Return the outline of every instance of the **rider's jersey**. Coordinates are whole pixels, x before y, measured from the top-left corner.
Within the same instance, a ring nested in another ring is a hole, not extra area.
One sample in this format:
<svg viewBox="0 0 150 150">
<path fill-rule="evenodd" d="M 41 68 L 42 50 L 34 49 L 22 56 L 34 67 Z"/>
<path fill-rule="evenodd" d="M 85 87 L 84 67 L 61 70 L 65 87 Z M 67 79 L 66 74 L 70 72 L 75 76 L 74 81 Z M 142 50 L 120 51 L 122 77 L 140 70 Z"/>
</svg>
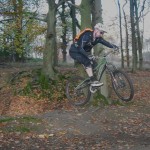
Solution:
<svg viewBox="0 0 150 150">
<path fill-rule="evenodd" d="M 101 37 L 99 38 L 95 38 L 97 39 L 93 40 L 93 31 L 87 31 L 89 32 L 85 32 L 80 38 L 77 43 L 73 43 L 73 45 L 77 48 L 72 48 L 71 47 L 70 52 L 77 52 L 81 53 L 86 56 L 87 55 L 86 52 L 90 52 L 93 47 L 97 44 L 100 43 L 110 48 L 113 48 L 113 44 L 111 44 L 105 40 Z"/>
</svg>

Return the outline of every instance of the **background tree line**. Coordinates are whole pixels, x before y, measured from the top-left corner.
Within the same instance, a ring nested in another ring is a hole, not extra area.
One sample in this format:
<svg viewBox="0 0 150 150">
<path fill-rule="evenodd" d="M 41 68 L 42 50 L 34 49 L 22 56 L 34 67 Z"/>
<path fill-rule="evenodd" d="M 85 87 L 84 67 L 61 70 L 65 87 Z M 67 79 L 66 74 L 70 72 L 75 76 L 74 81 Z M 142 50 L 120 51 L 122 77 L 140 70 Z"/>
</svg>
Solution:
<svg viewBox="0 0 150 150">
<path fill-rule="evenodd" d="M 1 0 L 0 3 L 0 18 L 1 16 L 0 23 L 0 51 L 1 59 L 12 61 L 24 61 L 26 57 L 30 54 L 30 50 L 32 49 L 32 44 L 34 40 L 38 35 L 42 34 L 46 31 L 46 27 L 41 25 L 37 19 L 35 19 L 36 14 L 40 3 L 40 1 L 36 0 L 27 1 L 23 0 Z"/>
<path fill-rule="evenodd" d="M 11 61 L 25 61 L 25 60 L 33 49 L 37 50 L 42 51 L 43 55 L 43 69 L 46 75 L 53 78 L 55 75 L 54 67 L 58 64 L 58 54 L 57 50 L 59 46 L 61 47 L 63 56 L 63 60 L 66 61 L 66 49 L 68 41 L 72 41 L 76 34 L 76 33 L 85 28 L 89 27 L 93 27 L 95 23 L 99 22 L 103 23 L 103 8 L 101 0 L 81 0 L 81 4 L 79 5 L 76 4 L 77 0 L 33 0 L 29 1 L 21 0 L 0 0 L 0 59 L 6 61 L 9 59 Z M 123 69 L 126 65 L 131 68 L 134 72 L 137 68 L 142 69 L 143 61 L 143 32 L 144 28 L 140 26 L 143 22 L 144 25 L 144 18 L 149 12 L 150 0 L 125 0 L 124 2 L 117 0 L 117 4 L 119 13 L 118 19 L 119 21 L 120 40 L 121 56 L 121 65 Z M 44 33 L 45 39 L 45 44 L 43 48 L 38 45 L 32 45 L 39 35 L 43 35 Z M 41 7 L 42 3 L 47 3 L 48 8 L 48 12 L 45 16 L 41 14 Z M 98 54 L 102 51 L 97 47 L 94 53 Z M 59 45 L 57 41 L 61 39 L 62 43 Z M 78 18 L 80 15 L 81 19 Z"/>
</svg>

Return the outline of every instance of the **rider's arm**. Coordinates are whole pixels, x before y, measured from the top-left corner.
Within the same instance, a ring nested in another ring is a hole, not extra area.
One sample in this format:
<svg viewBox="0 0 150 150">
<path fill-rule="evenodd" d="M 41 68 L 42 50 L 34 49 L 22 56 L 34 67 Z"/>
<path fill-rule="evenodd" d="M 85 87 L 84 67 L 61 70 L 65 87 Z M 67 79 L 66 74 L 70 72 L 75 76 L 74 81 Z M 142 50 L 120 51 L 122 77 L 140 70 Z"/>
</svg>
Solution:
<svg viewBox="0 0 150 150">
<path fill-rule="evenodd" d="M 113 44 L 112 44 L 105 40 L 101 37 L 101 38 L 96 39 L 99 40 L 97 42 L 102 44 L 110 48 L 116 48 L 117 46 Z"/>
<path fill-rule="evenodd" d="M 80 53 L 81 53 L 88 58 L 88 56 L 84 49 L 82 48 L 80 48 Z"/>
</svg>

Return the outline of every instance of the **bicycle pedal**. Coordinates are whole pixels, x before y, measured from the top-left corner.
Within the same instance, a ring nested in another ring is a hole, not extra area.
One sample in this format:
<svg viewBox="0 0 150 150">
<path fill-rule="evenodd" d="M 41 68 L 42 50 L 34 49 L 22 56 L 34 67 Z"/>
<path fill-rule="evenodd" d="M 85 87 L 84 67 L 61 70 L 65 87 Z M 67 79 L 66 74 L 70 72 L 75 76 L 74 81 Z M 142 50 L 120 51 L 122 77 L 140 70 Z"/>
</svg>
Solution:
<svg viewBox="0 0 150 150">
<path fill-rule="evenodd" d="M 100 87 L 104 85 L 102 82 L 100 85 L 93 85 L 91 84 L 92 87 L 96 87 L 96 88 Z"/>
</svg>

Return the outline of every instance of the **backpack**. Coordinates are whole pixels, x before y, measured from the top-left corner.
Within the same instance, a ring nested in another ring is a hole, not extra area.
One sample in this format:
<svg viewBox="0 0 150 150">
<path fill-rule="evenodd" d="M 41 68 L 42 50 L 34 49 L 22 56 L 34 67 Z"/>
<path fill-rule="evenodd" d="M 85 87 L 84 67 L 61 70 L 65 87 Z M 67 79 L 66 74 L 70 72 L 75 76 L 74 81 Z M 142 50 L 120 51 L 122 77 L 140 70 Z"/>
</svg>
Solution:
<svg viewBox="0 0 150 150">
<path fill-rule="evenodd" d="M 78 42 L 78 41 L 82 35 L 86 32 L 93 31 L 91 28 L 87 28 L 83 30 L 78 34 L 76 36 L 74 39 L 74 42 Z"/>
</svg>

